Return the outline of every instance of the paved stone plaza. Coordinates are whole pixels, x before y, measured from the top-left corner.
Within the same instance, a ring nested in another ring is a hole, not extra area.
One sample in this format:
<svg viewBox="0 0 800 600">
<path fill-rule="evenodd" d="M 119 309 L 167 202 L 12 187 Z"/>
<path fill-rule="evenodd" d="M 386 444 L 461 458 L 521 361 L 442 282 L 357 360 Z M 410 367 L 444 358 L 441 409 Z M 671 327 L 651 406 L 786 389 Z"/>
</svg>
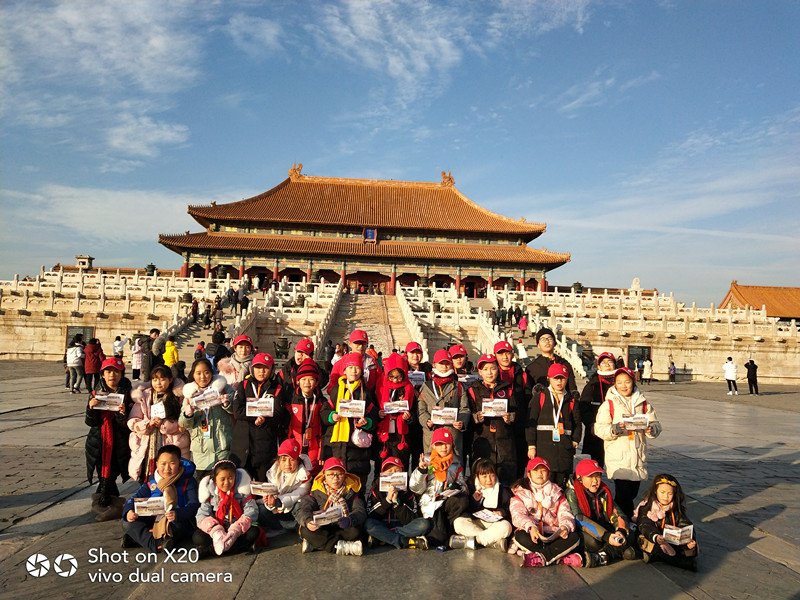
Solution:
<svg viewBox="0 0 800 600">
<path fill-rule="evenodd" d="M 0 497 L 1 588 L 4 599 L 101 598 L 170 598 L 203 596 L 210 598 L 322 598 L 326 599 L 423 598 L 703 598 L 800 599 L 800 390 L 764 385 L 761 396 L 725 396 L 725 383 L 652 384 L 644 390 L 665 427 L 662 436 L 651 443 L 650 474 L 667 470 L 679 479 L 688 495 L 688 513 L 696 525 L 701 552 L 698 574 L 662 565 L 628 562 L 591 570 L 560 566 L 544 569 L 518 569 L 519 559 L 493 550 L 421 552 L 374 549 L 363 557 L 337 557 L 320 553 L 302 555 L 294 533 L 273 539 L 272 547 L 256 555 L 239 555 L 195 563 L 136 563 L 136 550 L 128 550 L 128 562 L 92 562 L 101 549 L 119 561 L 121 531 L 118 522 L 97 523 L 89 512 L 91 490 L 85 479 L 83 445 L 87 428 L 82 419 L 87 396 L 65 393 L 63 371 L 59 363 L 3 362 L 0 367 L 2 489 Z M 27 559 L 38 552 L 50 560 L 48 573 L 33 578 L 25 567 Z M 63 553 L 77 558 L 77 572 L 67 577 L 68 561 L 54 562 Z M 133 492 L 137 484 L 129 483 L 121 489 L 124 496 Z"/>
</svg>

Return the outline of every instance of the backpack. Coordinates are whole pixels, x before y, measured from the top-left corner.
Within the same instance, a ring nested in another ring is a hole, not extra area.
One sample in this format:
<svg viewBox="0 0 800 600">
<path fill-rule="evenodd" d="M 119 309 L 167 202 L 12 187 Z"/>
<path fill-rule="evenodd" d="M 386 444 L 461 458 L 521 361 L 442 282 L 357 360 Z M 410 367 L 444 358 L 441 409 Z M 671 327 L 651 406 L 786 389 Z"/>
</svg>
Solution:
<svg viewBox="0 0 800 600">
<path fill-rule="evenodd" d="M 572 396 L 572 391 L 567 391 L 571 396 L 569 404 L 569 413 L 572 413 L 574 405 L 575 400 Z M 543 390 L 540 394 L 540 412 L 543 407 L 544 402 L 545 398 L 545 393 Z M 612 413 L 612 419 L 613 417 L 613 411 Z"/>
<path fill-rule="evenodd" d="M 194 359 L 196 360 L 204 357 L 204 351 L 201 349 L 199 348 L 195 350 L 194 355 Z"/>
</svg>

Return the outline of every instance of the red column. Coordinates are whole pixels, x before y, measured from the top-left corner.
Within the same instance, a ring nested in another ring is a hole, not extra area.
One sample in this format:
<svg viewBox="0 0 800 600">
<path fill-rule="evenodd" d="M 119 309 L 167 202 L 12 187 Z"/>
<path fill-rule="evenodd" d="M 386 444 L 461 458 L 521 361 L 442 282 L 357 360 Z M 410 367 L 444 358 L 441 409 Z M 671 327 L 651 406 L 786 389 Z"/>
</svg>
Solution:
<svg viewBox="0 0 800 600">
<path fill-rule="evenodd" d="M 493 286 L 493 275 L 490 273 L 488 277 L 487 289 L 488 288 L 492 288 Z"/>
<path fill-rule="evenodd" d="M 188 263 L 184 262 L 181 267 L 179 277 L 184 278 L 188 277 Z"/>
<path fill-rule="evenodd" d="M 543 277 L 541 278 L 539 282 L 539 290 L 540 290 L 544 293 L 548 292 L 548 287 L 547 280 Z"/>
<path fill-rule="evenodd" d="M 461 280 L 461 273 L 459 268 L 456 273 L 455 285 L 457 296 L 458 297 L 460 297 L 461 293 L 460 294 Z"/>
<path fill-rule="evenodd" d="M 387 292 L 388 295 L 396 295 L 396 274 L 394 268 L 391 272 L 389 286 Z"/>
<path fill-rule="evenodd" d="M 309 266 L 306 271 L 306 281 L 307 283 L 311 283 L 311 269 Z"/>
<path fill-rule="evenodd" d="M 210 268 L 210 262 L 211 261 L 207 262 L 205 268 L 205 272 L 204 277 L 209 279 L 210 275 L 211 266 Z"/>
<path fill-rule="evenodd" d="M 239 279 L 243 278 L 244 276 L 245 269 L 244 264 L 240 264 L 239 271 Z"/>
<path fill-rule="evenodd" d="M 342 268 L 340 272 L 340 280 L 342 281 L 342 285 L 345 286 L 347 285 L 346 273 L 346 269 Z"/>
<path fill-rule="evenodd" d="M 276 264 L 273 268 L 272 277 L 273 280 L 278 280 L 279 278 L 279 272 L 278 267 Z"/>
</svg>

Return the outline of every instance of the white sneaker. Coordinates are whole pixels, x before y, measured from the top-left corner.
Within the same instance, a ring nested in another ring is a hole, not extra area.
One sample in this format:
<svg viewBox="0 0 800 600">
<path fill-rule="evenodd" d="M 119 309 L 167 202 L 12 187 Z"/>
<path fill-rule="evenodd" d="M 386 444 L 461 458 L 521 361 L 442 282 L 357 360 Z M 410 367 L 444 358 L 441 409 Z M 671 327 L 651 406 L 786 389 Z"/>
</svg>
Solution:
<svg viewBox="0 0 800 600">
<path fill-rule="evenodd" d="M 311 545 L 309 541 L 305 539 L 302 539 L 301 553 L 309 553 L 313 551 L 314 549 Z"/>
<path fill-rule="evenodd" d="M 738 396 L 738 391 L 734 392 L 735 393 L 733 394 Z"/>
<path fill-rule="evenodd" d="M 733 393 L 734 392 L 730 391 L 726 394 L 730 396 L 731 395 L 733 395 Z"/>
<path fill-rule="evenodd" d="M 363 549 L 362 542 L 358 540 L 350 542 L 341 539 L 336 546 L 336 555 L 344 555 L 363 556 Z"/>
</svg>

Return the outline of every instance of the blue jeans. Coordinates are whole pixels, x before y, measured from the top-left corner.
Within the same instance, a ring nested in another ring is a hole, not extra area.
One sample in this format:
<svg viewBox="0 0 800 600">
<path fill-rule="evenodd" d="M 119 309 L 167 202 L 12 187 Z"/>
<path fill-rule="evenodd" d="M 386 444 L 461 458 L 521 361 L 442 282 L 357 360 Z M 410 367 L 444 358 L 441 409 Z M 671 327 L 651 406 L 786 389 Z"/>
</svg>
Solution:
<svg viewBox="0 0 800 600">
<path fill-rule="evenodd" d="M 421 518 L 415 519 L 405 525 L 400 525 L 398 521 L 391 522 L 397 527 L 391 528 L 384 521 L 368 518 L 365 523 L 365 529 L 368 535 L 372 536 L 373 538 L 394 546 L 397 548 L 402 548 L 408 539 L 427 534 L 431 529 L 433 525 L 431 519 Z"/>
</svg>

